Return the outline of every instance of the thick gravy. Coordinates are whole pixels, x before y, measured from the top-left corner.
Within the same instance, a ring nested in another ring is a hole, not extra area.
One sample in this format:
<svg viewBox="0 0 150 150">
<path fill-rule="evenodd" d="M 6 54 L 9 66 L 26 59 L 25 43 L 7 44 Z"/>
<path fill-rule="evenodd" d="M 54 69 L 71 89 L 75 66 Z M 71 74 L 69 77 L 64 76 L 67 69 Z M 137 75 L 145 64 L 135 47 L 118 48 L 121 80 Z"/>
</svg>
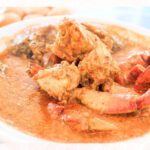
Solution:
<svg viewBox="0 0 150 150">
<path fill-rule="evenodd" d="M 1 73 L 0 74 L 0 118 L 7 123 L 12 125 L 22 131 L 41 138 L 53 141 L 62 142 L 111 142 L 123 140 L 144 135 L 146 133 L 150 130 L 150 117 L 142 117 L 137 114 L 119 116 L 102 116 L 104 117 L 108 117 L 112 120 L 116 122 L 119 127 L 119 129 L 115 131 L 91 132 L 80 132 L 74 131 L 68 126 L 64 124 L 64 122 L 57 120 L 53 120 L 51 119 L 47 109 L 47 105 L 51 99 L 43 92 L 39 91 L 38 87 L 34 81 L 29 76 L 26 71 L 28 66 L 28 61 L 20 58 L 9 55 L 5 56 L 0 61 L 8 66 L 5 74 Z"/>
</svg>

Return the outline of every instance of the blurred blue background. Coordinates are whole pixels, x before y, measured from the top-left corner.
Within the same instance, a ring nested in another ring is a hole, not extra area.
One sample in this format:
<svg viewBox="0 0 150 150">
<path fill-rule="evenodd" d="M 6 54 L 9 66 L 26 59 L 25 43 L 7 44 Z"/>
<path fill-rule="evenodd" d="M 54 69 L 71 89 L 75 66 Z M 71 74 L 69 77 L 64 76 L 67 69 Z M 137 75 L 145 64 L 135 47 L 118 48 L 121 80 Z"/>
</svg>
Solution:
<svg viewBox="0 0 150 150">
<path fill-rule="evenodd" d="M 115 21 L 119 21 L 134 25 L 143 27 L 149 29 L 150 29 L 150 7 L 99 7 L 101 8 L 94 7 L 96 8 L 90 7 L 78 7 L 76 13 L 76 15 L 80 16 L 84 16 L 92 18 L 92 17 L 94 18 L 95 17 L 104 20 Z"/>
</svg>

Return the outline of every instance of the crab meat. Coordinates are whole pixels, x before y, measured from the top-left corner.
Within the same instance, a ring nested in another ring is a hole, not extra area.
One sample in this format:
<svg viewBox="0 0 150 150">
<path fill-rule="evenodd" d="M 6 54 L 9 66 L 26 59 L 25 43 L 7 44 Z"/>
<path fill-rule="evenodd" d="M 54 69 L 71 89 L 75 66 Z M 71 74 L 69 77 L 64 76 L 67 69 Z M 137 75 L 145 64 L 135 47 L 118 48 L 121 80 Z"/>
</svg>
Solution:
<svg viewBox="0 0 150 150">
<path fill-rule="evenodd" d="M 64 121 L 64 123 L 68 125 L 69 127 L 78 131 L 102 131 L 115 130 L 118 128 L 116 124 L 115 124 L 111 121 L 105 118 L 105 119 L 103 118 L 99 115 L 84 107 L 80 105 L 74 104 L 65 105 L 65 106 L 58 104 L 50 102 L 48 106 L 48 110 L 50 115 L 53 119 L 58 118 Z"/>
<path fill-rule="evenodd" d="M 40 71 L 32 78 L 37 81 L 37 82 L 40 86 L 42 90 L 46 91 L 49 95 L 50 96 L 59 100 L 66 100 L 69 98 L 70 92 L 78 86 L 80 79 L 80 74 L 78 68 L 73 64 L 70 65 L 70 64 L 66 62 L 62 62 L 61 64 L 58 64 L 51 68 L 45 69 Z"/>
<path fill-rule="evenodd" d="M 99 43 L 96 49 L 95 49 L 85 56 L 82 61 L 81 60 L 78 66 L 78 67 L 80 71 L 82 79 L 82 81 L 81 81 L 84 86 L 86 86 L 87 82 L 87 78 L 92 80 L 97 85 L 105 83 L 107 81 L 111 81 L 114 77 L 115 76 L 119 73 L 119 68 L 117 64 L 113 59 L 110 53 L 104 44 L 100 41 L 99 42 Z"/>
<path fill-rule="evenodd" d="M 74 21 L 75 20 L 64 19 L 62 23 L 59 25 L 58 29 L 58 33 L 55 41 L 51 48 L 52 52 L 60 58 L 67 61 L 72 62 L 78 58 L 82 59 L 83 55 L 89 52 L 94 49 L 97 45 L 97 41 L 100 39 L 96 35 L 89 31 L 82 25 Z"/>
<path fill-rule="evenodd" d="M 132 95 L 131 93 L 127 94 L 112 94 L 105 92 L 100 92 L 92 90 L 86 88 L 82 88 L 80 89 L 76 89 L 74 94 L 75 98 L 77 98 L 81 103 L 85 105 L 89 108 L 96 110 L 103 114 L 117 114 L 128 113 L 133 112 L 137 110 L 136 98 L 139 96 L 134 93 Z"/>
</svg>

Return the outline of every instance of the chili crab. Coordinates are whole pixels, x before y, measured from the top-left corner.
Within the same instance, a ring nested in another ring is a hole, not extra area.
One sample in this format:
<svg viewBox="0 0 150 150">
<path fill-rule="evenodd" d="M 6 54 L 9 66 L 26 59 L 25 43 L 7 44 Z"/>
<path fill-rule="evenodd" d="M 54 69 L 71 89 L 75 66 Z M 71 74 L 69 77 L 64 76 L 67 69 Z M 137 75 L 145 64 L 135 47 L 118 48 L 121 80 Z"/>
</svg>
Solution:
<svg viewBox="0 0 150 150">
<path fill-rule="evenodd" d="M 135 50 L 130 52 L 123 62 L 116 61 L 113 57 L 112 53 L 113 49 L 117 43 L 107 34 L 103 34 L 103 38 L 94 30 L 85 25 L 78 23 L 73 20 L 65 19 L 58 28 L 58 32 L 54 43 L 50 44 L 50 52 L 55 56 L 61 59 L 60 64 L 56 64 L 51 67 L 40 67 L 36 65 L 31 67 L 30 71 L 33 75 L 33 79 L 38 83 L 41 89 L 48 93 L 49 96 L 54 98 L 57 102 L 49 104 L 49 111 L 52 116 L 58 117 L 58 116 L 68 124 L 75 122 L 77 129 L 84 130 L 105 130 L 112 130 L 118 127 L 108 120 L 101 120 L 99 116 L 96 116 L 94 123 L 96 127 L 91 126 L 91 112 L 88 110 L 94 110 L 100 114 L 112 115 L 127 114 L 150 108 L 150 50 Z M 82 109 L 74 107 L 67 106 L 69 102 L 78 103 L 78 102 L 87 107 L 84 109 L 87 114 L 82 113 Z M 78 109 L 79 114 L 72 110 Z M 99 124 L 103 124 L 105 126 L 99 126 Z M 69 118 L 75 118 L 73 120 Z"/>
</svg>

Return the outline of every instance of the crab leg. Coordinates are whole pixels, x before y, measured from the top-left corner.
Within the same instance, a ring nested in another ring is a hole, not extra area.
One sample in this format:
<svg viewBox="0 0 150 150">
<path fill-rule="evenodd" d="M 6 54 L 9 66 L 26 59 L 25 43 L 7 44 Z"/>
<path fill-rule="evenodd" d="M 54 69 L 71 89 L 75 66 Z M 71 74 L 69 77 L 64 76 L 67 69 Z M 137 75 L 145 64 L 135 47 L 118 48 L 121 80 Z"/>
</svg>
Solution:
<svg viewBox="0 0 150 150">
<path fill-rule="evenodd" d="M 83 89 L 76 89 L 75 93 L 74 94 L 77 99 L 83 104 L 87 106 L 87 107 L 98 111 L 103 114 L 120 114 L 133 112 L 137 110 L 136 97 L 137 99 L 138 95 L 129 93 L 127 94 L 112 94 L 105 92 L 100 92 L 92 90 L 85 88 L 81 88 Z"/>
<path fill-rule="evenodd" d="M 90 110 L 83 106 L 75 104 L 64 105 L 58 104 L 51 102 L 50 102 L 48 106 L 48 110 L 50 114 L 50 116 L 54 119 L 58 118 L 64 121 L 64 123 L 68 125 L 69 127 L 75 129 L 73 130 L 82 131 L 101 131 L 116 130 L 118 126 L 111 121 L 105 118 L 105 119 L 103 118 L 99 115 Z"/>
</svg>

